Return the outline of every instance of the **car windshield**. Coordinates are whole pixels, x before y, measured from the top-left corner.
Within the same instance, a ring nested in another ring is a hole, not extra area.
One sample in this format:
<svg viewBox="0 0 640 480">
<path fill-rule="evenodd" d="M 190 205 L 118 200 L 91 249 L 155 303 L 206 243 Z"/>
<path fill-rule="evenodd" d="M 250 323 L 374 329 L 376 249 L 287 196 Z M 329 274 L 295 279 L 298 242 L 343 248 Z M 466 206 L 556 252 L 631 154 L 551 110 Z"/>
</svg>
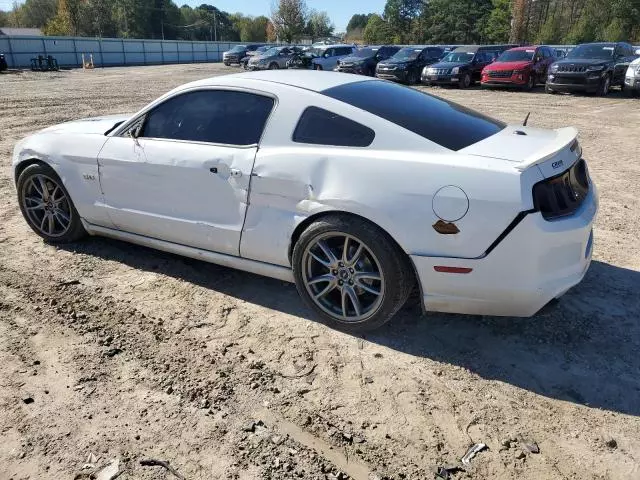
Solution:
<svg viewBox="0 0 640 480">
<path fill-rule="evenodd" d="M 413 48 L 403 48 L 397 52 L 392 58 L 395 60 L 414 60 L 418 57 L 422 50 Z"/>
<path fill-rule="evenodd" d="M 270 48 L 263 53 L 263 56 L 274 56 L 279 54 L 279 52 L 284 48 L 282 47 L 273 47 L 271 48 Z"/>
<path fill-rule="evenodd" d="M 534 48 L 529 50 L 513 50 L 507 51 L 501 54 L 497 59 L 498 62 L 528 61 L 531 61 L 534 56 L 535 52 Z"/>
<path fill-rule="evenodd" d="M 426 93 L 389 82 L 375 81 L 362 81 L 345 84 L 325 90 L 322 93 L 330 97 L 362 109 L 415 133 L 445 148 L 456 151 L 483 140 L 506 128 L 504 123 L 452 102 Z"/>
<path fill-rule="evenodd" d="M 597 45 L 580 45 L 571 50 L 567 55 L 567 58 L 589 58 L 608 59 L 613 56 L 614 49 L 613 45 Z"/>
<path fill-rule="evenodd" d="M 447 55 L 443 60 L 443 62 L 464 63 L 472 61 L 475 54 L 474 52 L 452 52 Z"/>
<path fill-rule="evenodd" d="M 377 48 L 375 49 L 370 48 L 367 48 L 356 51 L 350 56 L 361 58 L 369 58 L 375 56 L 378 50 Z"/>
<path fill-rule="evenodd" d="M 230 51 L 231 52 L 240 52 L 246 50 L 246 46 L 240 45 L 236 45 L 238 46 L 234 46 Z"/>
</svg>

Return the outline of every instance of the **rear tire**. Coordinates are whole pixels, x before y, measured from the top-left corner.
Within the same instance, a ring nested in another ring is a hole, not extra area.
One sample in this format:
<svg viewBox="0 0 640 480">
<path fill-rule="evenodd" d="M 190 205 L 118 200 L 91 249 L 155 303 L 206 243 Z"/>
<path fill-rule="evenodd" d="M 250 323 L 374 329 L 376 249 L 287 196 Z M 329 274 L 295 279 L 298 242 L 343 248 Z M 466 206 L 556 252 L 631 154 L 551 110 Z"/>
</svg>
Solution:
<svg viewBox="0 0 640 480">
<path fill-rule="evenodd" d="M 29 166 L 20 174 L 17 184 L 18 198 L 21 211 L 25 219 L 34 232 L 40 236 L 48 243 L 68 243 L 77 241 L 86 235 L 79 215 L 63 183 L 53 169 L 47 165 L 37 163 Z"/>
<path fill-rule="evenodd" d="M 419 78 L 417 72 L 413 71 L 411 73 L 410 71 L 407 77 L 407 84 L 410 85 L 414 85 L 418 83 L 419 83 Z"/>
<path fill-rule="evenodd" d="M 293 249 L 292 262 L 296 286 L 305 303 L 330 327 L 353 333 L 373 330 L 387 323 L 405 303 L 412 290 L 414 283 L 413 269 L 408 258 L 388 235 L 376 226 L 361 218 L 342 215 L 329 215 L 314 222 L 303 232 Z"/>
<path fill-rule="evenodd" d="M 549 85 L 545 84 L 545 92 L 548 94 L 556 94 L 557 92 L 551 89 Z"/>
<path fill-rule="evenodd" d="M 315 65 L 314 66 L 314 70 L 318 71 L 322 71 L 323 69 L 321 65 L 317 64 Z"/>
<path fill-rule="evenodd" d="M 279 69 L 279 65 L 277 63 L 273 62 L 269 65 L 268 69 L 271 70 L 275 70 Z"/>
</svg>

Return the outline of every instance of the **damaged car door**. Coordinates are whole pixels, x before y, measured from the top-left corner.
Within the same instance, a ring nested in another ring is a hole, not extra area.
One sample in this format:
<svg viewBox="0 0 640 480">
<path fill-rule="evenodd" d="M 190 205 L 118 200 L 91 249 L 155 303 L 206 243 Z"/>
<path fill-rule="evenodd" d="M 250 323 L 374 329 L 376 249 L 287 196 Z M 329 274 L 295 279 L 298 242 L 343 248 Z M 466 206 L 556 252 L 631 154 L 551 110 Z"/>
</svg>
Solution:
<svg viewBox="0 0 640 480">
<path fill-rule="evenodd" d="M 104 194 L 105 206 L 113 222 L 120 230 L 162 240 L 231 255 L 239 255 L 240 236 L 245 218 L 250 177 L 259 141 L 274 104 L 272 97 L 247 91 L 214 89 L 205 89 L 187 92 L 171 97 L 143 113 L 118 135 L 109 138 L 99 155 L 100 183 Z"/>
</svg>

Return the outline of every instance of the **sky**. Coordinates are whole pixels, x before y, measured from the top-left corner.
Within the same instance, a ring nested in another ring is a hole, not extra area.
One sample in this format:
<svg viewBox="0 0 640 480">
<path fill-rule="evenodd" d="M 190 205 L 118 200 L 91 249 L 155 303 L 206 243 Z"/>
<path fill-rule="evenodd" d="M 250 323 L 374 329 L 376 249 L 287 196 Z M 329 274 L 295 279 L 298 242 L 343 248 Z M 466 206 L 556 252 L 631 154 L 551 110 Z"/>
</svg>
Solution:
<svg viewBox="0 0 640 480">
<path fill-rule="evenodd" d="M 349 21 L 353 14 L 360 13 L 370 13 L 374 12 L 381 13 L 386 2 L 385 0 L 306 0 L 307 6 L 320 11 L 326 11 L 334 24 L 337 32 L 344 32 Z M 174 2 L 180 6 L 186 3 L 194 7 L 198 6 L 203 3 L 208 3 L 214 5 L 221 10 L 231 13 L 239 12 L 248 15 L 262 15 L 269 16 L 271 11 L 272 0 L 174 0 Z"/>
<path fill-rule="evenodd" d="M 306 0 L 308 7 L 321 11 L 326 11 L 334 24 L 337 32 L 344 32 L 349 21 L 352 15 L 358 13 L 370 13 L 374 12 L 381 13 L 385 4 L 385 0 Z M 272 0 L 173 0 L 179 6 L 186 4 L 196 7 L 203 3 L 209 3 L 224 11 L 231 13 L 239 12 L 248 15 L 264 15 L 269 16 L 271 11 Z M 13 0 L 0 0 L 0 9 L 9 10 L 13 4 Z"/>
</svg>

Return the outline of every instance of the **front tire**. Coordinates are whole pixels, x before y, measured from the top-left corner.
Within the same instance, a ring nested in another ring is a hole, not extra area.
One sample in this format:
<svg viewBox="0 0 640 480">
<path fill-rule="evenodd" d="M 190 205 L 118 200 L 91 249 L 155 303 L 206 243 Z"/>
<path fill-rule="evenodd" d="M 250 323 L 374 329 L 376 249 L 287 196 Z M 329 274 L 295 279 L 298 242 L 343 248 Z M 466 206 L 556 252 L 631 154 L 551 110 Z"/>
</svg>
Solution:
<svg viewBox="0 0 640 480">
<path fill-rule="evenodd" d="M 465 89 L 470 87 L 472 83 L 472 81 L 471 77 L 469 73 L 465 73 L 459 84 L 460 88 Z"/>
<path fill-rule="evenodd" d="M 86 235 L 79 215 L 67 191 L 59 177 L 51 167 L 43 164 L 34 164 L 27 167 L 20 175 L 17 182 L 18 198 L 21 211 L 25 219 L 34 232 L 50 243 L 68 243 L 76 241 Z"/>
<path fill-rule="evenodd" d="M 320 317 L 325 323 L 334 328 L 353 333 L 373 330 L 387 323 L 405 303 L 413 287 L 414 280 L 412 268 L 407 257 L 386 233 L 367 221 L 356 217 L 337 215 L 331 215 L 314 222 L 302 233 L 293 250 L 292 262 L 297 289 L 304 300 Z"/>
<path fill-rule="evenodd" d="M 527 83 L 525 87 L 525 91 L 532 91 L 535 87 L 536 82 L 535 79 L 535 74 L 533 73 L 531 73 L 528 78 Z"/>
<path fill-rule="evenodd" d="M 611 79 L 610 75 L 606 75 L 605 77 L 600 84 L 598 89 L 596 93 L 598 95 L 596 96 L 604 97 L 608 95 L 610 89 L 611 83 Z"/>
<path fill-rule="evenodd" d="M 279 69 L 279 65 L 277 63 L 273 62 L 269 65 L 268 69 L 271 70 L 275 70 Z"/>
<path fill-rule="evenodd" d="M 322 71 L 323 69 L 321 65 L 317 64 L 315 65 L 314 66 L 314 70 L 318 71 Z"/>
<path fill-rule="evenodd" d="M 556 94 L 557 92 L 551 89 L 551 87 L 547 84 L 545 84 L 545 92 L 548 94 Z"/>
</svg>

